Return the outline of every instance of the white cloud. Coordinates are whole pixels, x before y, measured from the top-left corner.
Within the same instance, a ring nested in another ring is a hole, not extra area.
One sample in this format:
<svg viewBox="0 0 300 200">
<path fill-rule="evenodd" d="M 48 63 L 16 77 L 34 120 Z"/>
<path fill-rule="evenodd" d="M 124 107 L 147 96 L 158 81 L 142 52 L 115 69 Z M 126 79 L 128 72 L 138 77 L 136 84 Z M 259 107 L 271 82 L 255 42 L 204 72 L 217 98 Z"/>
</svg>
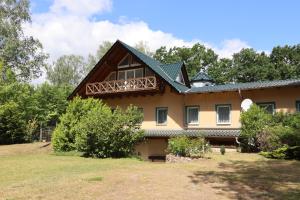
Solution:
<svg viewBox="0 0 300 200">
<path fill-rule="evenodd" d="M 33 36 L 39 39 L 42 43 L 46 52 L 50 54 L 50 62 L 65 54 L 78 54 L 86 57 L 90 53 L 95 53 L 99 45 L 106 40 L 113 42 L 119 39 L 130 45 L 134 45 L 140 41 L 145 41 L 149 46 L 150 50 L 154 51 L 161 46 L 165 46 L 169 47 L 176 46 L 191 46 L 195 43 L 198 42 L 216 51 L 222 57 L 231 57 L 232 54 L 239 51 L 240 49 L 250 47 L 247 43 L 238 39 L 224 40 L 221 44 L 217 45 L 202 41 L 196 38 L 189 41 L 179 38 L 170 33 L 163 32 L 162 30 L 152 30 L 147 23 L 143 21 L 131 21 L 125 16 L 121 16 L 119 22 L 115 23 L 105 20 L 94 20 L 93 16 L 98 15 L 104 12 L 109 12 L 112 7 L 112 0 L 55 0 L 47 13 L 34 14 L 32 17 L 32 24 L 25 24 L 25 33 Z"/>
</svg>

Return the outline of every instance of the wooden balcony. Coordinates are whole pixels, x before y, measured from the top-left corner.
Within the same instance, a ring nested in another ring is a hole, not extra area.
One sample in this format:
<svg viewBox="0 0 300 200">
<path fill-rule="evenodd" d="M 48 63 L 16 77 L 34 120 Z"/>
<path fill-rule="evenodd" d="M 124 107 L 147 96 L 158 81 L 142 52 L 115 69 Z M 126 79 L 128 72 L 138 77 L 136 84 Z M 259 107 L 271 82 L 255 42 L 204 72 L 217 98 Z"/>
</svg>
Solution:
<svg viewBox="0 0 300 200">
<path fill-rule="evenodd" d="M 145 77 L 130 79 L 125 80 L 105 81 L 101 82 L 87 83 L 86 86 L 86 95 L 107 94 L 117 93 L 135 91 L 150 90 L 157 89 L 157 84 L 156 77 L 154 76 L 147 76 L 149 77 Z"/>
</svg>

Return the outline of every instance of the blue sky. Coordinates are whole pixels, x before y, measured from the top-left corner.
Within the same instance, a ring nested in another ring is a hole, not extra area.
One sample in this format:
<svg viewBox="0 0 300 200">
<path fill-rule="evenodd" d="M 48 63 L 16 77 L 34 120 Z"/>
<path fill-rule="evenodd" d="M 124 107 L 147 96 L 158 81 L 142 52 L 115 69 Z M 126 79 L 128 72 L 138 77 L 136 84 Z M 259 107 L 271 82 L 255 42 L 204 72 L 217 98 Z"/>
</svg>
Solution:
<svg viewBox="0 0 300 200">
<path fill-rule="evenodd" d="M 288 44 L 297 44 L 300 40 L 300 25 L 299 27 L 300 14 L 299 10 L 300 6 L 300 1 L 279 1 L 257 0 L 245 1 L 231 0 L 223 1 L 219 0 L 201 1 L 189 1 L 153 0 L 149 1 L 135 0 L 123 1 L 125 0 L 113 0 L 111 11 L 100 13 L 93 13 L 93 20 L 108 20 L 113 23 L 118 23 L 121 19 L 127 21 L 142 21 L 148 24 L 149 28 L 153 30 L 160 30 L 164 32 L 173 34 L 174 36 L 187 41 L 190 41 L 196 38 L 216 45 L 226 39 L 237 38 L 246 42 L 252 47 L 259 50 L 271 50 L 273 46 Z M 32 13 L 44 13 L 49 11 L 49 7 L 53 4 L 53 0 L 32 0 L 33 9 Z"/>
<path fill-rule="evenodd" d="M 230 57 L 243 48 L 253 48 L 260 52 L 265 50 L 268 54 L 274 46 L 287 44 L 292 45 L 300 43 L 300 28 L 299 24 L 300 18 L 300 1 L 292 0 L 281 1 L 277 0 L 212 0 L 208 1 L 194 0 L 177 1 L 165 0 L 90 0 L 31 0 L 32 23 L 24 25 L 25 34 L 33 36 L 41 41 L 45 51 L 50 56 L 48 62 L 52 63 L 61 56 L 71 54 L 80 55 L 87 59 L 88 54 L 95 54 L 100 44 L 104 41 L 109 41 L 113 42 L 119 39 L 128 44 L 133 46 L 141 41 L 147 44 L 151 52 L 162 46 L 170 47 L 177 46 L 191 46 L 198 42 L 215 51 L 221 57 Z M 45 81 L 45 75 L 32 82 L 39 83 Z"/>
</svg>

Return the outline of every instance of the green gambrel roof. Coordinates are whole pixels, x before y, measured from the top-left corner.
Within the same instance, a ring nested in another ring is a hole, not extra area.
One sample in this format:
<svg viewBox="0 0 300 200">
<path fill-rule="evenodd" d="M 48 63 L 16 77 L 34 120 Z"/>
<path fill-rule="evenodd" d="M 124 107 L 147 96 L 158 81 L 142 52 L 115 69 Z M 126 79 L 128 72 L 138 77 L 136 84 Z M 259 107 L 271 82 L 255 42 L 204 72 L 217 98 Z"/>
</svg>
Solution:
<svg viewBox="0 0 300 200">
<path fill-rule="evenodd" d="M 172 137 L 177 136 L 184 135 L 192 137 L 200 136 L 209 137 L 238 137 L 240 134 L 240 129 L 200 129 L 198 130 L 145 130 L 145 136 L 148 137 Z"/>
<path fill-rule="evenodd" d="M 269 88 L 281 87 L 292 86 L 299 86 L 300 84 L 300 79 L 296 79 L 292 80 L 282 80 L 268 81 L 256 82 L 242 83 L 238 83 L 221 85 L 217 85 L 198 87 L 193 87 L 186 91 L 184 92 L 187 93 L 203 93 L 218 92 L 229 91 L 248 90 L 256 89 Z"/>
<path fill-rule="evenodd" d="M 150 57 L 130 46 L 120 41 L 119 41 L 125 48 L 137 57 L 147 65 L 156 73 L 160 76 L 168 83 L 180 93 L 182 93 L 190 89 L 186 86 L 176 81 L 176 78 L 183 64 L 183 62 L 171 64 L 163 64 Z"/>
<path fill-rule="evenodd" d="M 180 93 L 187 93 L 185 94 L 194 93 L 207 93 L 216 92 L 231 91 L 246 90 L 267 88 L 291 86 L 300 85 L 300 79 L 292 80 L 280 80 L 270 81 L 256 82 L 242 83 L 238 83 L 219 85 L 215 85 L 199 87 L 193 87 L 189 88 L 186 86 L 176 81 L 176 78 L 184 62 L 180 62 L 172 64 L 163 64 L 137 50 L 134 48 L 120 41 L 119 41 L 122 45 L 141 60 L 166 81 Z M 209 76 L 201 72 L 200 72 L 191 80 L 211 80 Z"/>
</svg>

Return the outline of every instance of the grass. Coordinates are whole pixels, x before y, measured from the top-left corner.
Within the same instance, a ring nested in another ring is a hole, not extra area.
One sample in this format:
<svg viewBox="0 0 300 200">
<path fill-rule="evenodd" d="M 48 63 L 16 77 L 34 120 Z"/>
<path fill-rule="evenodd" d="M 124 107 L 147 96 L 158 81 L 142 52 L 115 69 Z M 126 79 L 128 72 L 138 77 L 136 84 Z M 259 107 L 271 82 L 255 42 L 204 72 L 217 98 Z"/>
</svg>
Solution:
<svg viewBox="0 0 300 200">
<path fill-rule="evenodd" d="M 244 154 L 233 152 L 227 152 L 223 156 L 219 152 L 210 154 L 210 159 L 204 159 L 195 162 L 172 164 L 144 162 L 134 158 L 124 159 L 96 159 L 80 157 L 75 151 L 67 154 L 56 154 L 52 152 L 51 146 L 43 143 L 0 146 L 0 199 L 99 199 L 198 199 L 300 199 L 300 161 L 270 160 L 255 154 Z"/>
</svg>

